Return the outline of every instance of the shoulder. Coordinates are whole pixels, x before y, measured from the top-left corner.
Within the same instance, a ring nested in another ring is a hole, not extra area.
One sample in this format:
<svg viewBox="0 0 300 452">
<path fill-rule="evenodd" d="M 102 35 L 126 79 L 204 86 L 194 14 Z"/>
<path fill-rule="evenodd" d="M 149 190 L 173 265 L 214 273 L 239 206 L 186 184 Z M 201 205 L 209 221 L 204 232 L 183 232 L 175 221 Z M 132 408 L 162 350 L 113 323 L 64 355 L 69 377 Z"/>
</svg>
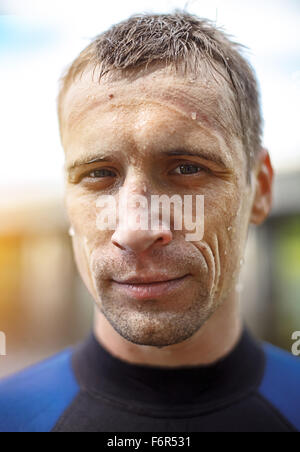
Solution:
<svg viewBox="0 0 300 452">
<path fill-rule="evenodd" d="M 296 429 L 300 431 L 300 393 L 299 389 L 300 385 L 300 359 L 285 351 L 268 343 L 264 343 L 263 347 L 266 359 L 265 370 L 264 375 L 259 390 L 262 396 L 270 402 Z"/>
<path fill-rule="evenodd" d="M 76 396 L 79 391 L 79 387 L 75 379 L 71 366 L 72 349 L 67 349 L 52 357 L 26 369 L 12 376 L 0 381 L 0 432 L 46 432 L 51 430 L 63 412 Z"/>
</svg>

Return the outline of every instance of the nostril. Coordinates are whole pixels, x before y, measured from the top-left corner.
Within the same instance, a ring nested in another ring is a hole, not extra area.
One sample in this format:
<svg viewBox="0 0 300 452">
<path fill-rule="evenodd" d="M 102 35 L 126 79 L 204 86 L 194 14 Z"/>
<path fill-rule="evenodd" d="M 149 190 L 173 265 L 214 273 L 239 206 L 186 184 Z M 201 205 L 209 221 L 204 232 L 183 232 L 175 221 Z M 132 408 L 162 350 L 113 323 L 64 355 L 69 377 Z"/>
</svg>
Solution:
<svg viewBox="0 0 300 452">
<path fill-rule="evenodd" d="M 171 234 L 169 234 L 167 233 L 162 236 L 158 237 L 156 241 L 155 240 L 155 244 L 161 245 L 165 246 L 165 245 L 169 244 L 172 239 Z"/>
<path fill-rule="evenodd" d="M 125 250 L 125 247 L 124 247 L 116 241 L 114 239 L 112 242 L 115 246 L 119 248 L 123 251 Z"/>
<path fill-rule="evenodd" d="M 156 247 L 161 247 L 167 245 L 168 243 L 168 241 L 161 237 L 162 238 L 158 238 L 155 243 L 154 246 L 154 247 L 158 246 Z"/>
</svg>

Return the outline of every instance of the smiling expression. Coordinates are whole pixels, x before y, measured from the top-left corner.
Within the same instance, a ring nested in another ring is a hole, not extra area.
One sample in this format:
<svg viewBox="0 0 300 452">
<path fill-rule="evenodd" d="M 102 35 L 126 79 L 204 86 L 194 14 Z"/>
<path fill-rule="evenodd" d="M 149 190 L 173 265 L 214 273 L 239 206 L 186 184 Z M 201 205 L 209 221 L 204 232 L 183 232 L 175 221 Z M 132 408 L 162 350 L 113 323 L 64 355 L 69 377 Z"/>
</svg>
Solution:
<svg viewBox="0 0 300 452">
<path fill-rule="evenodd" d="M 164 69 L 158 69 L 131 80 L 124 77 L 98 82 L 92 80 L 91 71 L 72 84 L 65 96 L 62 112 L 62 140 L 66 157 L 66 204 L 69 218 L 75 232 L 73 243 L 76 261 L 81 275 L 101 312 L 121 336 L 137 344 L 162 346 L 178 343 L 194 335 L 222 303 L 235 296 L 235 289 L 246 242 L 254 193 L 253 186 L 247 183 L 247 159 L 241 142 L 234 132 L 231 91 L 206 80 L 191 82 Z M 121 188 L 149 197 L 153 195 L 205 195 L 205 230 L 203 239 L 198 242 L 189 242 L 184 239 L 186 233 L 185 229 L 166 231 L 164 241 L 151 231 L 134 231 L 129 230 L 99 231 L 96 226 L 97 212 L 96 204 L 99 195 L 112 195 L 118 201 Z M 114 281 L 127 279 L 133 275 L 156 273 L 174 278 L 188 275 L 181 284 L 152 298 L 137 298 L 117 287 Z"/>
</svg>

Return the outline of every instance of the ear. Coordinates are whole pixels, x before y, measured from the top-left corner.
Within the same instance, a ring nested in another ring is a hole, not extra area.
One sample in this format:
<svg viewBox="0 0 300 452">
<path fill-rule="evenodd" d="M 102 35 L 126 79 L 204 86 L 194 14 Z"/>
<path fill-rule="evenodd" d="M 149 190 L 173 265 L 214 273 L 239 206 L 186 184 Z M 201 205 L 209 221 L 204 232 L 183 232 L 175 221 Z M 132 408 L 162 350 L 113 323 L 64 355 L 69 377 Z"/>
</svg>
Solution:
<svg viewBox="0 0 300 452">
<path fill-rule="evenodd" d="M 258 161 L 255 170 L 254 178 L 255 190 L 253 203 L 250 218 L 250 222 L 257 225 L 263 223 L 268 216 L 270 212 L 272 206 L 273 184 L 274 171 L 271 162 L 269 153 L 266 149 L 262 148 L 258 158 Z"/>
</svg>

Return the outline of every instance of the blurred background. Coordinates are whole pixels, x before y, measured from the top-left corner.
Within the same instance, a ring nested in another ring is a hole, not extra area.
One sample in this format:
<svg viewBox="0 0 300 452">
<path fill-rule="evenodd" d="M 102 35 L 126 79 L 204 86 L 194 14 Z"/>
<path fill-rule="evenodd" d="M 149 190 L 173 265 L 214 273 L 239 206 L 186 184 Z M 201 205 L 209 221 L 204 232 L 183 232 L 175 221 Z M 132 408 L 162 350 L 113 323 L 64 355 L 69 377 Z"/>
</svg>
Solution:
<svg viewBox="0 0 300 452">
<path fill-rule="evenodd" d="M 179 8 L 213 20 L 250 49 L 246 54 L 256 71 L 261 87 L 263 112 L 265 121 L 264 142 L 271 154 L 276 173 L 274 204 L 271 216 L 265 224 L 250 231 L 245 263 L 239 287 L 246 322 L 256 336 L 290 350 L 292 331 L 300 331 L 300 132 L 299 128 L 300 82 L 300 2 L 296 0 L 219 0 L 187 1 L 141 0 L 100 2 L 96 0 L 0 0 L 0 117 L 1 125 L 0 144 L 1 154 L 0 177 L 0 331 L 5 332 L 7 340 L 7 356 L 0 356 L 0 377 L 7 375 L 54 353 L 61 349 L 82 339 L 91 327 L 93 304 L 78 275 L 74 264 L 63 203 L 63 153 L 59 140 L 56 112 L 56 101 L 59 77 L 64 69 L 90 41 L 92 37 L 132 14 L 143 12 L 169 12 Z"/>
</svg>

